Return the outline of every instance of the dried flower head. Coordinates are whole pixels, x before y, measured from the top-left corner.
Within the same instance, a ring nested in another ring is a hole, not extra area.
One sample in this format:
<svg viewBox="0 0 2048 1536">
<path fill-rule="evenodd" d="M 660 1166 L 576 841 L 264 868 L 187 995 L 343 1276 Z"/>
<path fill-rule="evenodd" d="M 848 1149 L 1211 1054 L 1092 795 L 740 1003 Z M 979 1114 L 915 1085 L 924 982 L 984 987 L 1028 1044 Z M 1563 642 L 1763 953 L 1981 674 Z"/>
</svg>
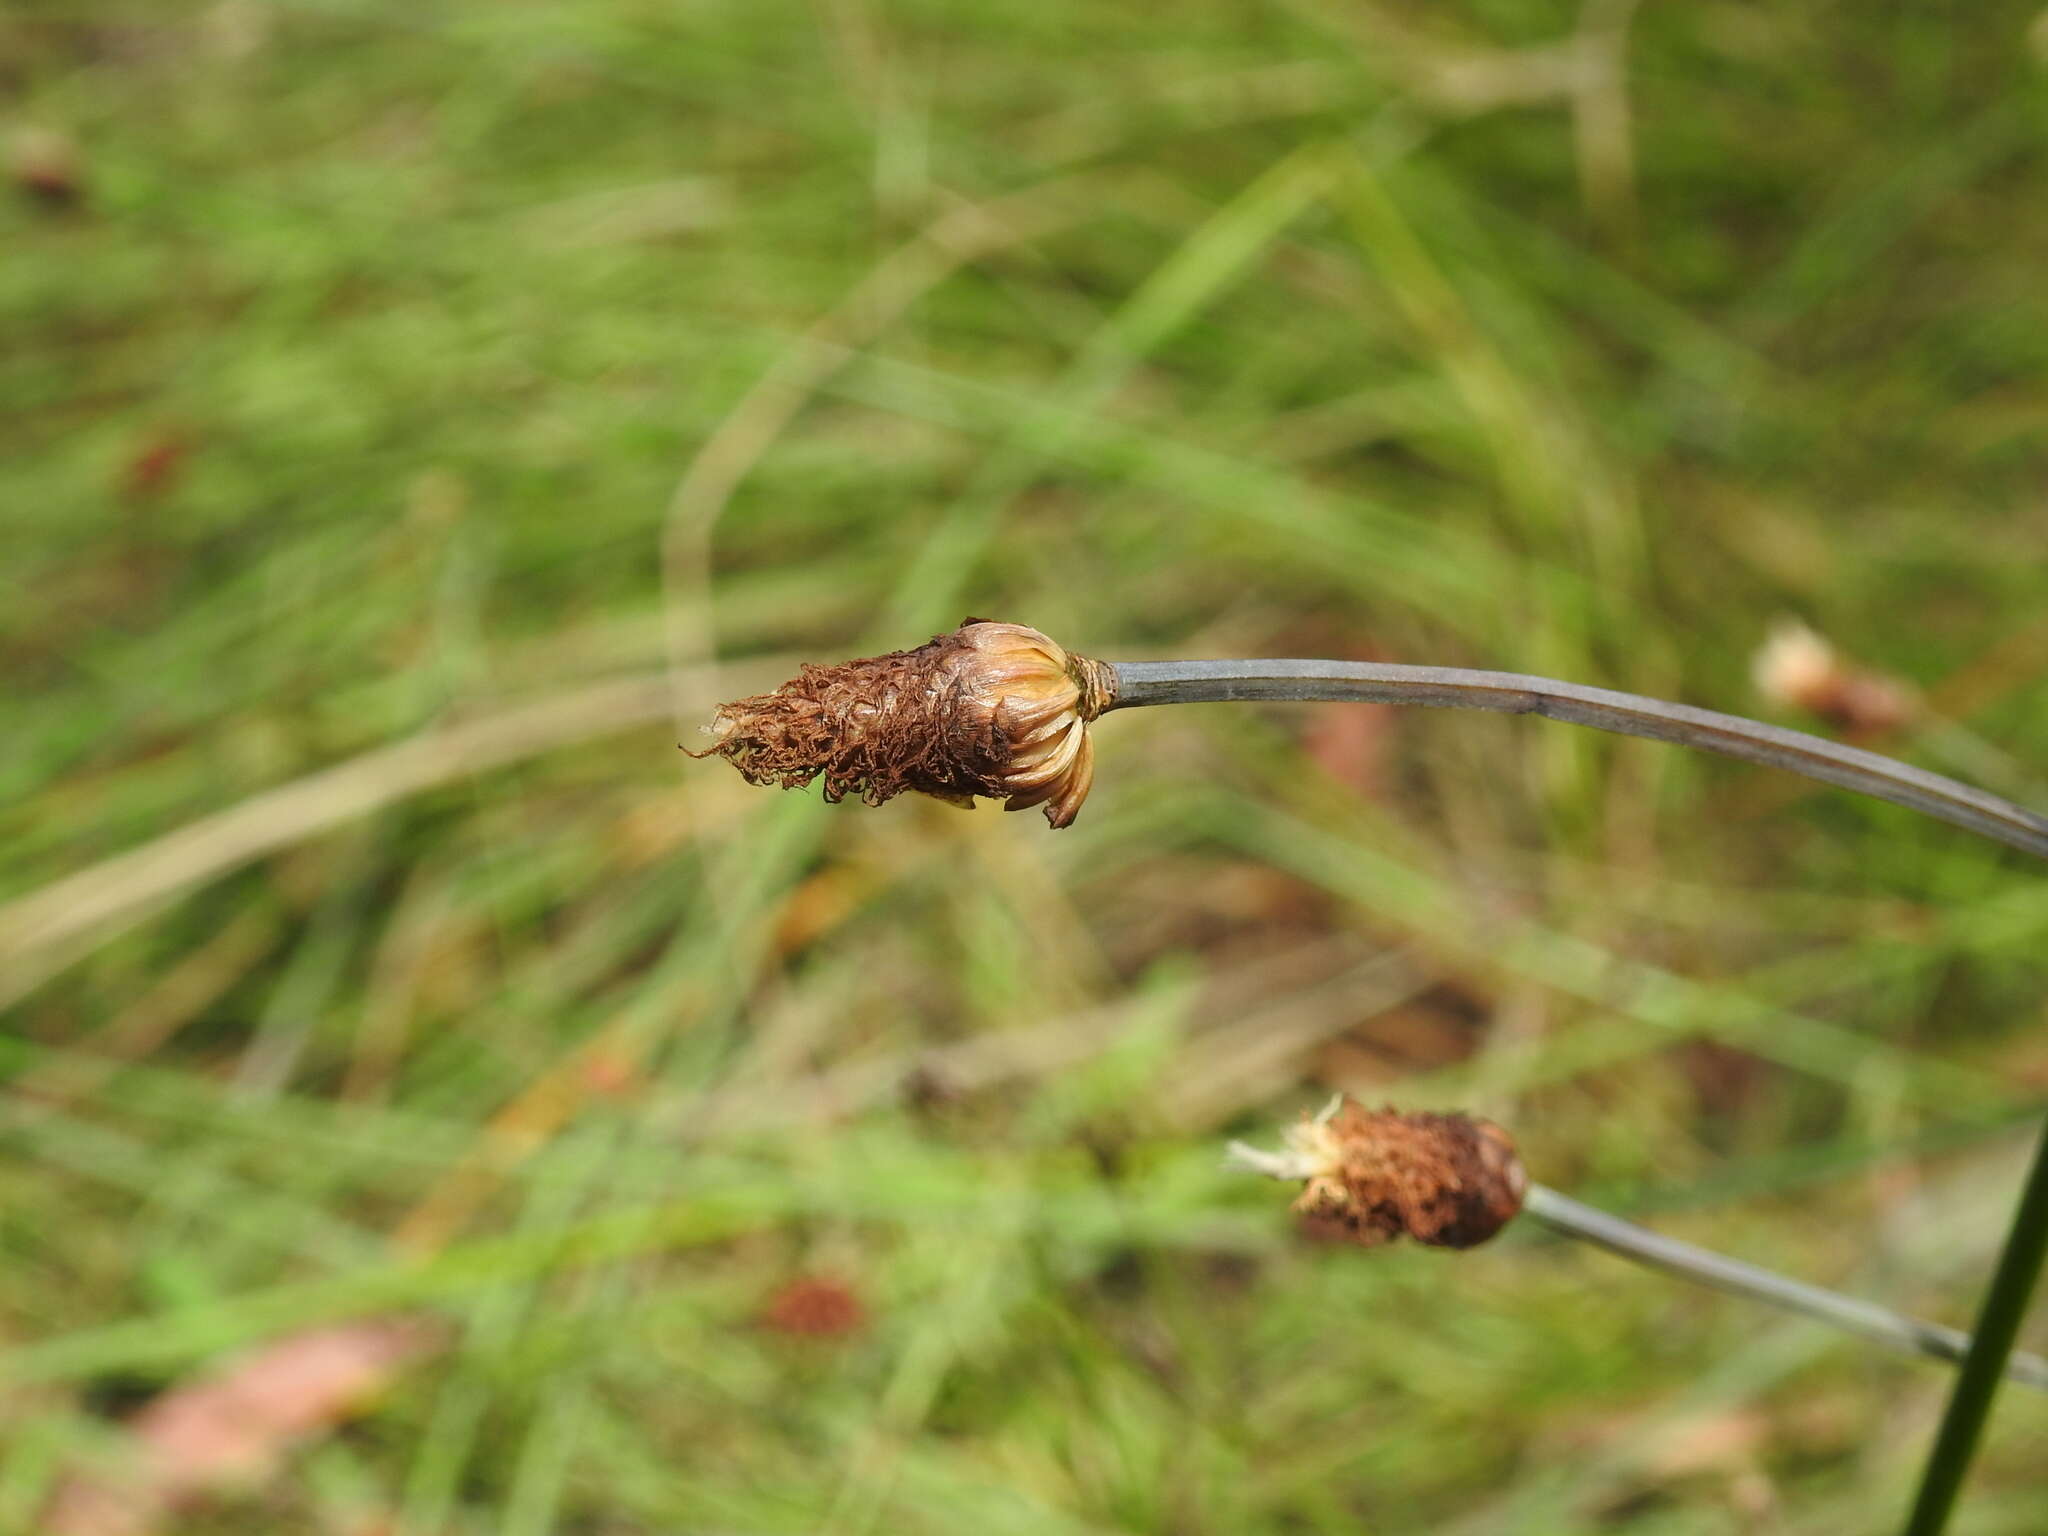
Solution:
<svg viewBox="0 0 2048 1536">
<path fill-rule="evenodd" d="M 721 706 L 711 728 L 719 740 L 697 756 L 721 755 L 752 784 L 798 788 L 823 775 L 825 800 L 836 803 L 851 791 L 872 806 L 912 790 L 967 806 L 974 796 L 1003 799 L 1007 811 L 1042 805 L 1051 827 L 1071 824 L 1092 783 L 1093 752 L 1087 726 L 1115 696 L 1113 674 L 1102 664 L 1065 651 L 1047 636 L 1026 626 L 970 618 L 954 631 L 916 648 L 834 665 L 810 665 L 774 691 Z"/>
<path fill-rule="evenodd" d="M 1372 1247 L 1405 1236 L 1427 1245 L 1467 1249 L 1489 1240 L 1519 1212 L 1528 1182 L 1512 1140 L 1499 1125 L 1458 1114 L 1401 1113 L 1389 1108 L 1374 1111 L 1342 1095 L 1323 1112 L 1288 1130 L 1285 1151 L 1274 1155 L 1234 1143 L 1230 1152 L 1240 1164 L 1275 1177 L 1306 1183 L 1294 1206 L 1308 1227 Z"/>
<path fill-rule="evenodd" d="M 1813 714 L 1849 737 L 1872 737 L 1897 729 L 1911 718 L 1914 700 L 1907 689 L 1895 680 L 1849 665 L 1826 639 L 1794 618 L 1778 620 L 1752 660 L 1753 679 L 1760 693 L 1770 700 Z"/>
<path fill-rule="evenodd" d="M 48 127 L 27 126 L 14 131 L 5 147 L 5 174 L 19 192 L 53 210 L 71 208 L 82 200 L 85 189 L 83 158 L 76 141 L 63 132 Z"/>
</svg>

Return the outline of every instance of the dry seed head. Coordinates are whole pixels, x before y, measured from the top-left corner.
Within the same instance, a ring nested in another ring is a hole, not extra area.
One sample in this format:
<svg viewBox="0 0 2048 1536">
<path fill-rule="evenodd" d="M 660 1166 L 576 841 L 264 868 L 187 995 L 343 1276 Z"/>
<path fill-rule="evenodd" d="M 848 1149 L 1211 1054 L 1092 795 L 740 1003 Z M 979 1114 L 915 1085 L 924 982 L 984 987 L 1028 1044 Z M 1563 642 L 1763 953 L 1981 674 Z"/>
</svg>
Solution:
<svg viewBox="0 0 2048 1536">
<path fill-rule="evenodd" d="M 1528 1182 L 1512 1140 L 1500 1126 L 1460 1114 L 1400 1113 L 1388 1107 L 1375 1111 L 1343 1096 L 1322 1113 L 1288 1130 L 1286 1151 L 1277 1155 L 1233 1147 L 1239 1161 L 1259 1171 L 1306 1182 L 1294 1205 L 1308 1229 L 1374 1247 L 1405 1235 L 1433 1247 L 1469 1248 L 1489 1240 L 1519 1212 Z"/>
<path fill-rule="evenodd" d="M 1759 692 L 1772 701 L 1805 708 L 1836 686 L 1841 667 L 1832 646 L 1811 628 L 1794 618 L 1778 620 L 1752 660 L 1752 678 Z"/>
<path fill-rule="evenodd" d="M 835 803 L 851 792 L 872 806 L 910 790 L 967 805 L 973 796 L 1003 799 L 1008 811 L 1040 806 L 1055 829 L 1072 823 L 1092 784 L 1093 752 L 1087 726 L 1114 697 L 1114 676 L 1106 665 L 1067 652 L 1039 631 L 1020 625 L 968 618 L 959 628 L 916 648 L 834 665 L 809 665 L 773 692 L 722 705 L 711 728 L 719 740 L 697 756 L 724 756 L 750 783 L 795 789 L 822 775 L 824 799 Z"/>
<path fill-rule="evenodd" d="M 1772 701 L 1811 713 L 1851 738 L 1881 735 L 1905 724 L 1915 711 L 1911 693 L 1896 681 L 1845 663 L 1830 642 L 1800 621 L 1788 618 L 1778 621 L 1752 660 L 1752 678 L 1759 692 Z"/>
<path fill-rule="evenodd" d="M 78 203 L 83 193 L 82 157 L 76 142 L 58 130 L 31 126 L 16 130 L 5 147 L 5 174 L 18 190 L 54 209 Z"/>
</svg>

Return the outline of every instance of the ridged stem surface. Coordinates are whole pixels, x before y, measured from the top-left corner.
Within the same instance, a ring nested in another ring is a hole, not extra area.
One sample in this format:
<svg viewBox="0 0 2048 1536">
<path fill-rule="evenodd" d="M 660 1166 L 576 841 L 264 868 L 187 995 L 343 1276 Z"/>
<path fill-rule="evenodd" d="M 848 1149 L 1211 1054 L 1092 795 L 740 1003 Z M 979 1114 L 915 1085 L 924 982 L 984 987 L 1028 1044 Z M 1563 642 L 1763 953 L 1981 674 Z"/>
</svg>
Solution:
<svg viewBox="0 0 2048 1536">
<path fill-rule="evenodd" d="M 1226 701 L 1370 702 L 1525 714 L 1682 745 L 1788 771 L 1917 810 L 2035 855 L 2048 859 L 2048 817 L 1961 782 L 1861 749 L 1742 717 L 1636 695 L 1516 673 L 1384 663 L 1284 659 L 1109 663 L 1117 689 L 1108 709 Z"/>
</svg>

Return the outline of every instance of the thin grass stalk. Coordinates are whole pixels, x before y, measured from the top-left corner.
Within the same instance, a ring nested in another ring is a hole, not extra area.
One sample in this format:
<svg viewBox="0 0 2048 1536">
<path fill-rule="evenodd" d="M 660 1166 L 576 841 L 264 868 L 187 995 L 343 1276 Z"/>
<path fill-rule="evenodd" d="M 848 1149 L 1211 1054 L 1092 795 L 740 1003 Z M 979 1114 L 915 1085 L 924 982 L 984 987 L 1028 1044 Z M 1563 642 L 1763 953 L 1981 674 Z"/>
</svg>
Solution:
<svg viewBox="0 0 2048 1536">
<path fill-rule="evenodd" d="M 1527 714 L 1682 745 L 1788 771 L 1913 809 L 2042 858 L 2048 858 L 2048 817 L 1961 782 L 1868 751 L 1746 718 L 1640 696 L 1528 675 L 1469 669 L 1361 662 L 1286 659 L 1107 663 L 1116 687 L 1106 709 L 1221 701 L 1373 702 Z"/>
<path fill-rule="evenodd" d="M 2044 1131 L 1964 1360 L 1927 1461 L 1905 1536 L 1940 1536 L 1946 1528 L 2002 1378 L 2011 1373 L 2007 1364 L 2035 1287 L 2048 1254 L 2048 1131 Z"/>
<path fill-rule="evenodd" d="M 1967 1361 L 1974 1337 L 1956 1329 L 1904 1316 L 1887 1308 L 1814 1285 L 1674 1239 L 1588 1205 L 1539 1184 L 1531 1184 L 1523 1201 L 1524 1214 L 1557 1232 L 1674 1276 L 1811 1318 L 1892 1350 L 1955 1364 Z M 2038 1390 L 2048 1391 L 2048 1359 L 2020 1350 L 2003 1361 L 2004 1376 Z"/>
<path fill-rule="evenodd" d="M 1671 1276 L 1809 1318 L 1894 1352 L 1955 1365 L 1969 1360 L 1974 1337 L 1955 1329 L 1900 1314 L 1882 1306 L 1820 1287 L 1677 1240 L 1532 1182 L 1521 1193 L 1519 1213 L 1557 1233 Z M 1234 1141 L 1227 1147 L 1230 1164 L 1281 1181 L 1300 1182 L 1314 1173 L 1310 1163 L 1297 1151 L 1271 1152 Z M 2003 1354 L 1993 1371 L 2034 1390 L 2048 1391 L 2048 1358 L 2019 1350 Z"/>
</svg>

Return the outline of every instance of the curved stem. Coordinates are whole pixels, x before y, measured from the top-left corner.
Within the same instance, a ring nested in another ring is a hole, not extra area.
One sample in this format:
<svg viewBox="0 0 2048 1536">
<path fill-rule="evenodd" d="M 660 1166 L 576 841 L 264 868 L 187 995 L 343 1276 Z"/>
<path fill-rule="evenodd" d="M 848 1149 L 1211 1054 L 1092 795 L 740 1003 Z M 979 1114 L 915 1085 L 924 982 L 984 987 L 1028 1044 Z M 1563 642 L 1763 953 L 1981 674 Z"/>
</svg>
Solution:
<svg viewBox="0 0 2048 1536">
<path fill-rule="evenodd" d="M 1531 1185 L 1524 1199 L 1523 1213 L 1554 1230 L 1660 1271 L 1813 1318 L 1895 1351 L 1956 1363 L 1972 1357 L 1972 1337 L 1953 1328 L 1909 1318 L 1883 1307 L 1776 1274 L 1663 1235 L 1570 1198 L 1541 1185 Z M 2003 1375 L 2032 1387 L 2048 1391 L 2048 1360 L 2024 1351 L 2002 1356 Z M 1996 1362 L 2002 1357 L 1982 1351 Z M 1990 1379 L 1999 1377 L 1994 1363 Z"/>
<path fill-rule="evenodd" d="M 2048 859 L 2048 817 L 1950 778 L 1815 736 L 1709 710 L 1528 675 L 1456 668 L 1319 660 L 1108 662 L 1117 690 L 1107 709 L 1234 700 L 1372 702 L 1532 714 L 1589 727 L 1683 745 L 1789 771 L 1911 808 Z"/>
<path fill-rule="evenodd" d="M 1671 1238 L 1571 1198 L 1540 1184 L 1529 1184 L 1519 1213 L 1564 1235 L 1667 1274 L 1814 1319 L 1896 1352 L 1954 1363 L 1973 1358 L 1971 1336 L 1946 1326 L 1925 1322 Z M 1293 1150 L 1269 1151 L 1234 1141 L 1226 1146 L 1229 1165 L 1284 1182 L 1301 1182 L 1315 1173 L 1315 1159 Z M 2004 1376 L 2038 1390 L 2048 1391 L 2048 1358 L 2020 1351 L 1997 1355 Z"/>
</svg>

